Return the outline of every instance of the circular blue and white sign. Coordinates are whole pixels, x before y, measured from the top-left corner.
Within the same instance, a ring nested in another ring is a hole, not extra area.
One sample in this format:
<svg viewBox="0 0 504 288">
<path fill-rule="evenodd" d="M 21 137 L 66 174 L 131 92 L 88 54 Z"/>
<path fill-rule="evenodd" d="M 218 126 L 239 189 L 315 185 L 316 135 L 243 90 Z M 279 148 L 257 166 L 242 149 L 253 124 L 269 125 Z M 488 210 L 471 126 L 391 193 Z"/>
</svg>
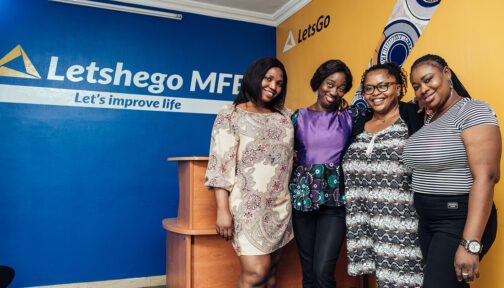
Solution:
<svg viewBox="0 0 504 288">
<path fill-rule="evenodd" d="M 420 20 L 427 21 L 431 18 L 440 2 L 440 0 L 405 0 L 406 4 L 407 10 L 412 16 Z"/>
<path fill-rule="evenodd" d="M 394 62 L 401 66 L 406 59 L 420 35 L 419 31 L 414 24 L 407 20 L 401 19 L 393 22 L 386 26 L 383 33 L 384 33 L 385 39 L 380 46 L 377 62 L 381 64 L 388 62 Z"/>
</svg>

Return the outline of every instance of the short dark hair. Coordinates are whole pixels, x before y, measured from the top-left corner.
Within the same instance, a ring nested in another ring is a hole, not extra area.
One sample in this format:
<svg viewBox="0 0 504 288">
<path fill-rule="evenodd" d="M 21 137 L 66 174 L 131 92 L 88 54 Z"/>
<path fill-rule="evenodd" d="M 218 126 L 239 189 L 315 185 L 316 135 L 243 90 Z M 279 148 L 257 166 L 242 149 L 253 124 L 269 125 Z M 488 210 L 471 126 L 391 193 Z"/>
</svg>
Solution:
<svg viewBox="0 0 504 288">
<path fill-rule="evenodd" d="M 273 111 L 279 111 L 284 106 L 287 89 L 287 74 L 283 64 L 276 58 L 272 57 L 265 57 L 257 60 L 250 65 L 246 71 L 243 77 L 240 90 L 233 103 L 235 105 L 243 103 L 250 102 L 257 104 L 258 99 L 262 96 L 262 80 L 269 69 L 276 67 L 280 68 L 283 73 L 283 81 L 281 93 L 271 101 L 267 103 L 265 103 L 267 108 Z"/>
<path fill-rule="evenodd" d="M 352 88 L 352 84 L 353 78 L 351 73 L 349 69 L 345 63 L 340 60 L 336 60 L 332 59 L 334 60 L 329 60 L 320 65 L 315 72 L 310 82 L 311 87 L 313 91 L 316 91 L 327 77 L 335 73 L 340 72 L 345 75 L 346 82 L 345 93 L 346 93 Z"/>
<path fill-rule="evenodd" d="M 442 71 L 445 67 L 449 67 L 448 66 L 447 62 L 441 57 L 437 55 L 432 54 L 428 54 L 419 58 L 413 63 L 411 67 L 410 72 L 418 65 L 425 62 L 429 62 L 433 66 L 438 68 Z M 454 72 L 451 68 L 449 68 L 451 72 L 451 80 L 453 84 L 453 87 L 459 96 L 471 98 L 470 94 L 467 91 Z"/>
<path fill-rule="evenodd" d="M 370 67 L 363 73 L 361 80 L 361 88 L 363 89 L 365 79 L 368 73 L 374 71 L 381 70 L 385 70 L 389 75 L 394 77 L 397 83 L 401 86 L 401 90 L 400 94 L 398 98 L 400 100 L 406 94 L 407 90 L 407 74 L 405 70 L 399 66 L 394 62 L 389 62 L 381 64 L 377 64 Z"/>
</svg>

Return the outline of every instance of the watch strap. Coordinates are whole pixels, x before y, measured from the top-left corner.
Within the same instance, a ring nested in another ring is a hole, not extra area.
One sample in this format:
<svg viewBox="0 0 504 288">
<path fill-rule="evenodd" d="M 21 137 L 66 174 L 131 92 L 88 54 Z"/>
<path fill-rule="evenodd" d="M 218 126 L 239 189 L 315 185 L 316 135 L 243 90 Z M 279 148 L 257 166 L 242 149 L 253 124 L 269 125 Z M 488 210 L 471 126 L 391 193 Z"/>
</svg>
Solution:
<svg viewBox="0 0 504 288">
<path fill-rule="evenodd" d="M 462 239 L 460 243 L 460 245 L 464 247 L 469 253 L 474 254 L 476 255 L 481 253 L 483 246 L 479 241 L 475 240 L 466 240 Z M 470 249 L 469 247 L 472 242 L 474 242 L 478 243 L 480 248 L 479 251 L 475 252 L 470 251 Z"/>
</svg>

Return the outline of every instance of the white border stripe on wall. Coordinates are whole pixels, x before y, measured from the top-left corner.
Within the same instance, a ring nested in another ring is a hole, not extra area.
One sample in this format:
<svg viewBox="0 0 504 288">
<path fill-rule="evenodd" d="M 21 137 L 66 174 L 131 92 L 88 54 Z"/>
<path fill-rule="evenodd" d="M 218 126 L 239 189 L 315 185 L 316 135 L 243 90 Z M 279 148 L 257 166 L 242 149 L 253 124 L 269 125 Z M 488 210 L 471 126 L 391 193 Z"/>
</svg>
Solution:
<svg viewBox="0 0 504 288">
<path fill-rule="evenodd" d="M 199 113 L 200 114 L 217 114 L 223 106 L 232 103 L 231 101 L 212 100 L 188 98 L 184 98 L 144 95 L 96 91 L 79 90 L 39 87 L 0 84 L 0 102 L 30 104 L 64 106 L 94 108 L 100 108 L 165 112 Z"/>
<path fill-rule="evenodd" d="M 26 287 L 29 288 L 138 288 L 155 287 L 162 286 L 166 285 L 166 275 L 161 275 L 159 276 L 143 277 L 137 278 L 133 278 L 114 280 L 75 283 L 55 285 L 44 286 L 40 286 Z"/>
</svg>

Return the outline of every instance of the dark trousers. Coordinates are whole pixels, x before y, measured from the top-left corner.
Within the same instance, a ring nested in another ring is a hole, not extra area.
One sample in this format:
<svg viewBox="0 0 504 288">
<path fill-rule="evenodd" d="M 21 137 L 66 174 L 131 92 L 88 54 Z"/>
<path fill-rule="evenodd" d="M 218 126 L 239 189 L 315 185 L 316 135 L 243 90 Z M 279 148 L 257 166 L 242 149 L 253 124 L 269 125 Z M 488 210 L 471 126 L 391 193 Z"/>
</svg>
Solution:
<svg viewBox="0 0 504 288">
<path fill-rule="evenodd" d="M 424 276 L 424 288 L 466 288 L 470 286 L 463 281 L 461 282 L 457 281 L 454 265 L 455 254 L 462 238 L 468 211 L 468 195 L 458 196 L 437 196 L 415 193 L 414 198 L 415 207 L 419 217 L 419 229 L 420 245 L 425 263 Z M 484 234 L 481 240 L 484 247 L 479 259 L 488 251 L 496 237 L 497 225 L 497 214 L 494 204 L 490 216 L 485 229 Z"/>
<path fill-rule="evenodd" d="M 335 275 L 335 267 L 345 234 L 346 227 L 345 220 L 345 207 L 323 207 L 319 210 L 307 212 L 301 212 L 293 209 L 293 227 L 301 263 L 303 274 L 303 287 L 307 288 L 318 287 L 316 288 L 336 287 Z"/>
</svg>

